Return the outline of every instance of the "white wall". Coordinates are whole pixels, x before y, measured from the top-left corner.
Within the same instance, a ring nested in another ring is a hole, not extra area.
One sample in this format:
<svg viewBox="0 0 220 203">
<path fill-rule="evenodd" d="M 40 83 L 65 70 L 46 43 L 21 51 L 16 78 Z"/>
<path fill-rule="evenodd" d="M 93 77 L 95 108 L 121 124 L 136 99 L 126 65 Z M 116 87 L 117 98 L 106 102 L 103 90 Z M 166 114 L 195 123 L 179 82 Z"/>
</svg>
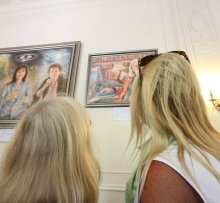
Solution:
<svg viewBox="0 0 220 203">
<path fill-rule="evenodd" d="M 220 112 L 215 111 L 208 101 L 208 89 L 211 88 L 217 92 L 219 86 L 218 82 L 220 77 L 220 45 L 219 41 L 220 25 L 220 1 L 216 0 L 91 0 L 43 0 L 14 0 L 7 4 L 0 5 L 0 48 L 34 45 L 74 41 L 81 41 L 82 43 L 77 81 L 75 98 L 83 104 L 85 95 L 88 54 L 119 51 L 136 50 L 158 48 L 159 52 L 165 52 L 171 50 L 184 50 L 188 53 L 193 65 L 199 76 L 204 93 L 205 98 L 207 101 L 209 114 L 212 121 L 215 126 L 220 130 Z M 113 121 L 114 108 L 90 108 L 88 111 L 91 118 L 97 153 L 103 172 L 103 178 L 101 186 L 100 203 L 120 203 L 124 202 L 124 195 L 125 183 L 130 174 L 132 166 L 129 165 L 130 149 L 124 154 L 130 131 L 130 121 Z M 0 155 L 1 157 L 7 144 L 1 142 L 0 147 Z M 4 133 L 0 129 L 0 136 Z"/>
</svg>

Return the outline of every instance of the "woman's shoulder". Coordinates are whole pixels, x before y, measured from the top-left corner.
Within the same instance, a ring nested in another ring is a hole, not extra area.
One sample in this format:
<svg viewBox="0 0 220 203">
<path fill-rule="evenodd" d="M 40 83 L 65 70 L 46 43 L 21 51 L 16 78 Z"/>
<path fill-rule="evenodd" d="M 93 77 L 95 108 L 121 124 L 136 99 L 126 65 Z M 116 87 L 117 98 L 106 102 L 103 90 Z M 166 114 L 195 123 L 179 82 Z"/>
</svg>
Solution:
<svg viewBox="0 0 220 203">
<path fill-rule="evenodd" d="M 195 189 L 204 200 L 207 199 L 211 202 L 216 199 L 220 197 L 214 196 L 212 195 L 215 193 L 220 195 L 220 188 L 216 178 L 201 162 L 190 153 L 186 150 L 183 151 L 184 163 L 188 170 L 188 172 L 184 169 L 182 161 L 178 157 L 178 143 L 173 143 L 163 152 L 153 159 L 170 168 L 178 174 L 183 177 L 188 184 Z M 220 172 L 220 161 L 215 158 L 214 156 L 190 142 L 189 141 L 189 145 L 192 151 L 202 160 L 208 159 L 209 161 L 215 169 Z M 203 184 L 209 179 L 209 186 Z M 165 171 L 164 166 L 163 167 L 163 171 Z"/>
<path fill-rule="evenodd" d="M 14 85 L 15 84 L 11 82 L 7 82 L 4 86 L 3 89 L 8 88 Z"/>
<path fill-rule="evenodd" d="M 153 161 L 151 164 L 147 174 L 141 197 L 141 202 L 180 202 L 183 200 L 186 202 L 203 202 L 201 198 L 192 186 L 189 185 L 187 181 L 172 168 L 166 164 L 162 162 L 157 161 Z"/>
<path fill-rule="evenodd" d="M 61 81 L 66 81 L 68 79 L 62 74 L 60 74 L 58 78 L 58 82 Z"/>
<path fill-rule="evenodd" d="M 56 91 L 61 92 L 65 92 L 67 84 L 67 78 L 62 74 L 61 74 L 58 79 L 58 90 Z"/>
</svg>

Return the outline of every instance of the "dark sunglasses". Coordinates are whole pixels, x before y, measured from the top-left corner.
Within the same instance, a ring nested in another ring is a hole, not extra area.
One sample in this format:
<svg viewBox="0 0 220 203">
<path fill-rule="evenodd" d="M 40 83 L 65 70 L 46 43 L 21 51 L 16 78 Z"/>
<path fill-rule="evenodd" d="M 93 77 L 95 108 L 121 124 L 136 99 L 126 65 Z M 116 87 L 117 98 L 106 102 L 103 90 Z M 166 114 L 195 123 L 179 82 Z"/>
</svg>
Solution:
<svg viewBox="0 0 220 203">
<path fill-rule="evenodd" d="M 163 54 L 157 54 L 155 55 L 148 55 L 144 57 L 139 59 L 138 61 L 138 65 L 139 73 L 140 80 L 142 83 L 143 78 L 141 72 L 141 66 L 144 66 L 148 64 L 154 59 L 159 56 Z M 184 51 L 171 51 L 167 53 L 174 53 L 178 54 L 182 56 L 190 63 L 190 61 L 188 57 Z"/>
</svg>

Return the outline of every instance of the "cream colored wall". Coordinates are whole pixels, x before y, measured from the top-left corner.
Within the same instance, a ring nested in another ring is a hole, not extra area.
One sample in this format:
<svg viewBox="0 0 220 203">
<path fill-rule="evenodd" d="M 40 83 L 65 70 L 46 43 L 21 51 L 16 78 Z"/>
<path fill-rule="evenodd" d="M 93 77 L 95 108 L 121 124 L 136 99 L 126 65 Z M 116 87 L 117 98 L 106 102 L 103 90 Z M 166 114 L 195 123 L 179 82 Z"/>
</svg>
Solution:
<svg viewBox="0 0 220 203">
<path fill-rule="evenodd" d="M 0 48 L 34 45 L 74 41 L 81 41 L 82 43 L 77 80 L 75 98 L 83 104 L 85 95 L 88 54 L 97 53 L 145 49 L 158 48 L 159 52 L 165 52 L 171 50 L 185 50 L 189 55 L 193 65 L 199 76 L 206 100 L 208 100 L 208 91 L 210 87 L 217 92 L 219 86 L 218 79 L 220 75 L 220 46 L 219 42 L 220 24 L 219 18 L 220 2 L 217 0 L 119 0 L 95 0 L 91 1 L 87 0 L 46 0 L 42 1 L 30 0 L 26 1 L 19 0 L 0 6 Z M 88 111 L 91 118 L 96 151 L 103 171 L 103 179 L 100 188 L 100 203 L 120 203 L 124 202 L 124 196 L 125 184 L 130 174 L 132 166 L 128 164 L 130 156 L 131 148 L 124 153 L 129 138 L 130 126 L 130 121 L 113 121 L 114 108 L 89 108 Z M 220 112 L 218 112 L 207 102 L 209 114 L 212 121 L 215 126 L 220 130 Z M 0 155 L 1 157 L 7 144 L 1 142 L 0 147 Z M 0 136 L 4 133 L 0 129 Z"/>
</svg>

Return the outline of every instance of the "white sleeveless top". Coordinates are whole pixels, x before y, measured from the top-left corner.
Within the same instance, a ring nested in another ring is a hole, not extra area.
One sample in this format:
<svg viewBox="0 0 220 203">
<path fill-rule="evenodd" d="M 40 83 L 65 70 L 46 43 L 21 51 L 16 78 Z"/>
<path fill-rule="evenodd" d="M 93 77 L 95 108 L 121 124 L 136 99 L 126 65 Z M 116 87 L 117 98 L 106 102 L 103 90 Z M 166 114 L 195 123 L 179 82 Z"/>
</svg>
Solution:
<svg viewBox="0 0 220 203">
<path fill-rule="evenodd" d="M 154 159 L 154 160 L 162 162 L 166 164 L 172 168 L 180 174 L 198 193 L 203 200 L 204 202 L 211 203 L 220 203 L 220 184 L 210 171 L 207 169 L 199 162 L 191 156 L 190 156 L 188 152 L 184 152 L 185 161 L 187 166 L 197 183 L 197 184 L 193 181 L 184 169 L 183 169 L 181 164 L 178 159 L 177 154 L 178 148 L 177 150 L 177 146 L 175 143 L 170 145 L 167 149 L 155 158 Z M 214 157 L 207 152 L 205 153 L 215 169 L 220 173 L 220 161 L 219 161 Z M 196 149 L 192 146 L 192 148 L 197 154 L 201 156 Z"/>
</svg>

